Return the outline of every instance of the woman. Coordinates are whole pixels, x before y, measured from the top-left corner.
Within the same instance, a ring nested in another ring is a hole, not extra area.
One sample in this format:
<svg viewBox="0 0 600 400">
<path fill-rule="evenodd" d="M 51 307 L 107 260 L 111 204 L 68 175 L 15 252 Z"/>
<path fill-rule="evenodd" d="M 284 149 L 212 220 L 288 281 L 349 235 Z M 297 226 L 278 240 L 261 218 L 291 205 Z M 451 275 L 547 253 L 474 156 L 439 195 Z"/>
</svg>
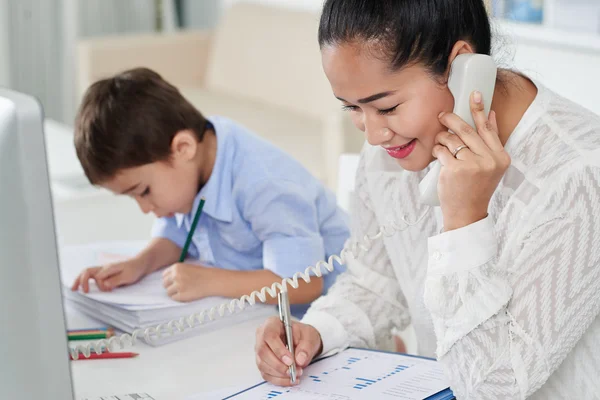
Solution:
<svg viewBox="0 0 600 400">
<path fill-rule="evenodd" d="M 435 357 L 442 363 L 456 397 L 462 399 L 503 398 L 592 398 L 598 395 L 599 354 L 591 350 L 600 338 L 600 186 L 600 118 L 518 73 L 500 69 L 488 119 L 484 112 L 482 95 L 473 92 L 470 101 L 476 129 L 471 128 L 453 113 L 453 98 L 447 87 L 449 66 L 458 54 L 474 53 L 490 54 L 490 25 L 482 0 L 327 0 L 321 17 L 319 35 L 323 66 L 334 93 L 367 139 L 357 174 L 354 242 L 376 233 L 380 225 L 403 220 L 411 222 L 391 236 L 373 242 L 370 251 L 364 252 L 341 274 L 327 295 L 317 300 L 300 323 L 293 325 L 296 344 L 295 359 L 300 370 L 316 356 L 330 354 L 349 346 L 393 349 L 392 328 L 404 329 L 411 321 L 417 333 L 419 354 Z M 257 331 L 257 364 L 265 380 L 280 385 L 290 385 L 287 369 L 293 356 L 284 348 L 280 321 L 271 318 Z M 442 165 L 438 188 L 441 207 L 432 209 L 420 203 L 418 185 L 436 158 Z"/>
</svg>

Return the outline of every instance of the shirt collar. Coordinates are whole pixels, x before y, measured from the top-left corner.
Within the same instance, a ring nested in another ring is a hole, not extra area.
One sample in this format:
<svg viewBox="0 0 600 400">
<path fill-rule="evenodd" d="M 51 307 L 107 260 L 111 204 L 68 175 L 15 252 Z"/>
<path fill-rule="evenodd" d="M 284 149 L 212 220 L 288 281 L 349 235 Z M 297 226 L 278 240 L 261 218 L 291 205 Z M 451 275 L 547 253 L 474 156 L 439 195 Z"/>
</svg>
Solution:
<svg viewBox="0 0 600 400">
<path fill-rule="evenodd" d="M 226 222 L 232 222 L 233 206 L 232 195 L 233 151 L 226 151 L 227 145 L 230 135 L 223 123 L 219 118 L 211 118 L 210 125 L 214 130 L 217 138 L 217 152 L 212 173 L 208 181 L 195 197 L 191 212 L 187 214 L 174 214 L 179 228 L 181 226 L 185 217 L 193 218 L 202 197 L 206 199 L 203 212 L 215 219 Z"/>
</svg>

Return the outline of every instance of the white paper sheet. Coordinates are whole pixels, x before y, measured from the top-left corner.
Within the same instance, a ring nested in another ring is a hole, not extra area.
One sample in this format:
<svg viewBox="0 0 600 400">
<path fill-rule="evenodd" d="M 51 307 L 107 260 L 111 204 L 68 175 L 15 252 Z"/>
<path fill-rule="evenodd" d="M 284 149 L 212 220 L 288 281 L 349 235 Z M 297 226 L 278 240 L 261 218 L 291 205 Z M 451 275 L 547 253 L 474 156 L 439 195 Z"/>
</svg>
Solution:
<svg viewBox="0 0 600 400">
<path fill-rule="evenodd" d="M 164 307 L 178 307 L 187 304 L 172 300 L 166 293 L 162 285 L 162 269 L 145 277 L 133 285 L 116 288 L 109 292 L 103 292 L 98 289 L 94 282 L 90 280 L 90 291 L 85 296 L 103 303 L 113 304 L 131 310 L 154 309 Z M 66 247 L 60 250 L 61 276 L 64 287 L 70 287 L 79 273 L 87 267 L 100 265 L 133 256 L 146 246 L 147 242 L 107 242 L 87 245 Z"/>
<path fill-rule="evenodd" d="M 233 387 L 207 392 L 199 393 L 188 397 L 184 400 L 221 400 L 227 397 L 244 389 L 246 387 L 237 387 Z"/>
<path fill-rule="evenodd" d="M 444 376 L 442 367 L 436 361 L 392 353 L 387 353 L 356 349 L 349 349 L 337 355 L 317 362 L 305 369 L 297 387 L 283 388 L 266 383 L 234 396 L 234 400 L 267 400 L 271 399 L 282 400 L 336 400 L 387 399 L 420 400 L 447 389 L 449 385 Z"/>
<path fill-rule="evenodd" d="M 80 400 L 155 400 L 155 398 L 151 396 L 146 393 L 133 393 L 129 394 L 119 395 L 106 396 L 94 398 L 83 398 Z"/>
</svg>

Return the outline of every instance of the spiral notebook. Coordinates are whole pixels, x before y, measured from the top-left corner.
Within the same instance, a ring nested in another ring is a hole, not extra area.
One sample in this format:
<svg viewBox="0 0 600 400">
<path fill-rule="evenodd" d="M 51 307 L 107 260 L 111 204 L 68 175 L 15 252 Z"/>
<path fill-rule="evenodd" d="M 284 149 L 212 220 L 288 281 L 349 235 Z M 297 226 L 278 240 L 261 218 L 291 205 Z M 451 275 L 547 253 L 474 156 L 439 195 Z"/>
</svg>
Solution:
<svg viewBox="0 0 600 400">
<path fill-rule="evenodd" d="M 379 399 L 426 400 L 452 400 L 454 396 L 444 375 L 443 367 L 435 360 L 423 357 L 365 349 L 350 348 L 340 353 L 317 361 L 304 370 L 298 386 L 284 388 L 263 382 L 224 398 L 226 399 L 243 400 L 271 400 L 339 400 L 344 399 L 363 400 Z"/>
</svg>

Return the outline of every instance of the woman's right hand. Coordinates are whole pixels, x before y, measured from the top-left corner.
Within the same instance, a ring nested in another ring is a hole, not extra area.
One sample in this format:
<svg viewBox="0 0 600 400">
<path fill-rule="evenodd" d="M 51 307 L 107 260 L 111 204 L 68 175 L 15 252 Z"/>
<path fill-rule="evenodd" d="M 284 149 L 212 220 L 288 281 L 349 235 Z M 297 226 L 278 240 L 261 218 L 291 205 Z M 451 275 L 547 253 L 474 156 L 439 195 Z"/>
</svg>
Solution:
<svg viewBox="0 0 600 400">
<path fill-rule="evenodd" d="M 322 352 L 322 343 L 320 334 L 313 326 L 297 322 L 292 322 L 292 332 L 295 350 L 296 372 L 298 378 L 294 384 L 291 383 L 288 366 L 292 364 L 292 356 L 285 344 L 285 333 L 282 322 L 276 317 L 270 317 L 257 331 L 255 348 L 257 365 L 263 378 L 270 383 L 280 386 L 290 386 L 298 384 L 304 368 L 311 362 L 313 358 Z"/>
<path fill-rule="evenodd" d="M 133 258 L 125 261 L 111 264 L 100 267 L 90 267 L 81 272 L 72 285 L 71 290 L 76 291 L 81 287 L 84 293 L 89 293 L 89 280 L 94 279 L 98 287 L 101 291 L 110 291 L 116 287 L 133 284 L 143 277 L 146 273 L 145 265 L 139 258 Z"/>
</svg>

